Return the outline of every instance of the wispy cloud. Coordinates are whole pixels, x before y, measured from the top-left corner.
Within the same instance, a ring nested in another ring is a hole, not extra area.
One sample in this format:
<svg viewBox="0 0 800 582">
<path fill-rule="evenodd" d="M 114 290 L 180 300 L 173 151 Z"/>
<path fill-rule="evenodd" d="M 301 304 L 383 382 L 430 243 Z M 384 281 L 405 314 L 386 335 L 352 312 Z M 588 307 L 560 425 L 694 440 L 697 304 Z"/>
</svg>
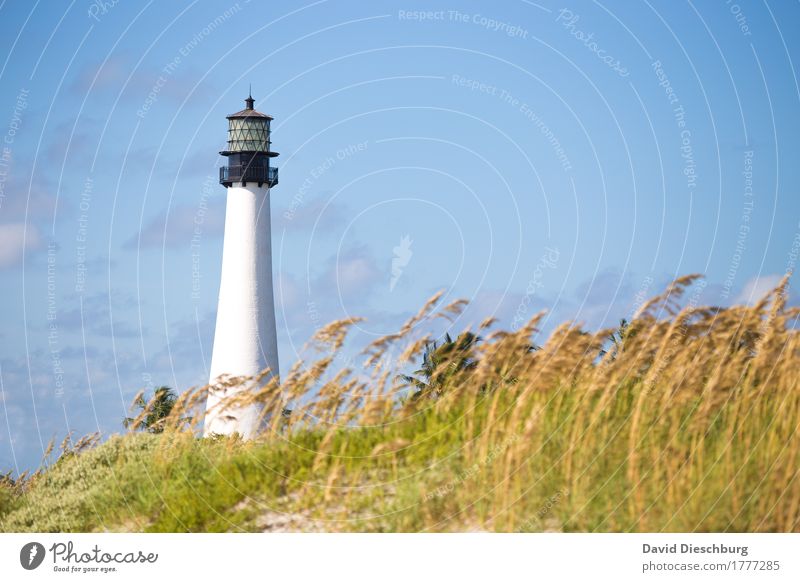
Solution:
<svg viewBox="0 0 800 582">
<path fill-rule="evenodd" d="M 7 224 L 0 224 L 0 268 L 8 268 L 17 265 L 21 260 L 24 253 L 40 249 L 42 246 L 42 241 L 38 229 L 32 224 L 25 225 L 24 223 L 11 223 Z"/>
<path fill-rule="evenodd" d="M 778 286 L 783 276 L 776 274 L 757 276 L 750 279 L 745 283 L 741 291 L 734 301 L 734 303 L 752 305 L 756 303 L 768 293 Z"/>
<path fill-rule="evenodd" d="M 319 289 L 334 289 L 337 295 L 347 296 L 357 293 L 364 296 L 374 289 L 375 285 L 386 280 L 386 270 L 381 267 L 366 246 L 356 246 L 342 253 L 336 258 L 330 261 L 328 267 L 317 280 L 316 285 Z"/>
<path fill-rule="evenodd" d="M 224 230 L 225 200 L 222 196 L 210 198 L 207 202 L 207 208 L 203 209 L 199 205 L 185 204 L 174 205 L 168 213 L 166 209 L 153 218 L 144 226 L 139 234 L 132 237 L 123 244 L 123 248 L 127 250 L 152 247 L 159 248 L 163 247 L 173 248 L 179 246 L 189 247 L 198 228 L 203 238 L 209 237 L 214 238 L 222 236 Z"/>
<path fill-rule="evenodd" d="M 297 231 L 306 231 L 326 232 L 342 228 L 348 223 L 348 213 L 345 205 L 337 202 L 331 202 L 324 196 L 320 195 L 308 201 L 293 202 L 288 210 L 277 210 L 275 224 L 277 232 L 284 230 L 288 232 Z"/>
</svg>

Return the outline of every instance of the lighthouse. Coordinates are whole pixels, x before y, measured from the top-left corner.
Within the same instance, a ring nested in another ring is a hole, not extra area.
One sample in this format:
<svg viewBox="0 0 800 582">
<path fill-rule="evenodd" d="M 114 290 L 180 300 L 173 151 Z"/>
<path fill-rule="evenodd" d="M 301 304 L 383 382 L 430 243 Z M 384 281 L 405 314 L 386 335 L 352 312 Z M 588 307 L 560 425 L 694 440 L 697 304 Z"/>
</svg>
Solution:
<svg viewBox="0 0 800 582">
<path fill-rule="evenodd" d="M 278 356 L 272 278 L 271 249 L 270 191 L 278 182 L 278 169 L 269 162 L 279 154 L 271 150 L 270 125 L 273 118 L 254 109 L 254 100 L 251 94 L 245 101 L 245 109 L 227 116 L 228 124 L 227 149 L 219 153 L 227 158 L 227 164 L 220 168 L 220 182 L 226 189 L 227 194 L 221 279 L 209 382 L 210 386 L 205 416 L 204 435 L 237 433 L 246 439 L 252 438 L 259 428 L 260 406 L 252 405 L 220 410 L 219 403 L 224 398 L 256 388 L 252 382 L 229 388 L 215 387 L 222 375 L 254 377 L 269 368 L 270 377 L 278 374 Z"/>
</svg>

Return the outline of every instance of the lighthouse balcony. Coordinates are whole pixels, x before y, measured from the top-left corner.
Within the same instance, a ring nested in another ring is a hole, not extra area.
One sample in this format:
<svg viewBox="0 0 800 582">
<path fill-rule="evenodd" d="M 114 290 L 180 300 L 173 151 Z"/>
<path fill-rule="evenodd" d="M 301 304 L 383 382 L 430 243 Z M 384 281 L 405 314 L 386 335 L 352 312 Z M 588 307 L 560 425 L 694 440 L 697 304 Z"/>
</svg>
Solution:
<svg viewBox="0 0 800 582">
<path fill-rule="evenodd" d="M 255 182 L 260 186 L 266 184 L 271 188 L 278 184 L 278 168 L 269 166 L 245 165 L 229 165 L 220 168 L 220 183 L 228 188 L 234 183 L 241 183 L 244 185 L 251 182 Z"/>
</svg>

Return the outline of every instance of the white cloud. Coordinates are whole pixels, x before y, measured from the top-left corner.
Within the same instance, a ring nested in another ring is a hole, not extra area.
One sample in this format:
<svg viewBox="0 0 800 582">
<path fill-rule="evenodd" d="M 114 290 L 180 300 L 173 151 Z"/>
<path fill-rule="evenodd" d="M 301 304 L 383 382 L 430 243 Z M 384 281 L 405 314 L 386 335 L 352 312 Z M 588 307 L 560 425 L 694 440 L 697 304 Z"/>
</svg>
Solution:
<svg viewBox="0 0 800 582">
<path fill-rule="evenodd" d="M 339 260 L 334 269 L 329 275 L 336 283 L 336 287 L 341 294 L 348 295 L 355 292 L 363 293 L 369 289 L 378 281 L 382 279 L 382 274 L 380 269 L 372 257 L 366 254 L 361 255 L 352 255 L 343 257 Z"/>
<path fill-rule="evenodd" d="M 277 215 L 273 221 L 278 232 L 283 231 L 309 231 L 313 229 L 318 232 L 324 231 L 341 230 L 349 222 L 347 208 L 342 204 L 333 202 L 321 196 L 309 200 L 292 201 L 287 209 L 276 207 Z"/>
<path fill-rule="evenodd" d="M 734 301 L 735 304 L 743 304 L 752 305 L 759 301 L 765 295 L 776 287 L 777 287 L 783 276 L 775 274 L 776 275 L 766 275 L 753 277 L 746 282 L 741 291 Z"/>
<path fill-rule="evenodd" d="M 8 224 L 0 224 L 0 268 L 5 268 L 16 265 L 21 259 L 25 252 L 37 249 L 41 246 L 41 238 L 37 228 L 32 225 L 26 225 L 22 223 L 12 223 Z"/>
<path fill-rule="evenodd" d="M 204 208 L 197 204 L 179 204 L 172 207 L 168 214 L 164 210 L 143 227 L 139 235 L 134 235 L 123 244 L 123 248 L 130 250 L 149 247 L 157 248 L 176 247 L 182 246 L 189 249 L 193 236 L 199 232 L 201 237 L 215 238 L 221 236 L 224 231 L 225 205 L 225 197 L 217 196 L 207 201 Z"/>
</svg>

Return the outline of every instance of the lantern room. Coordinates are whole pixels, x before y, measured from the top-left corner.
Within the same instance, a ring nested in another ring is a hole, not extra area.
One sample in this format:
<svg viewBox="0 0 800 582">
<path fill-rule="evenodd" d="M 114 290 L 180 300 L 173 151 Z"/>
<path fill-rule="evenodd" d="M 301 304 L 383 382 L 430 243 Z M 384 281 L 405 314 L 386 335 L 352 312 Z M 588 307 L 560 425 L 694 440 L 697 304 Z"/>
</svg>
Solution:
<svg viewBox="0 0 800 582">
<path fill-rule="evenodd" d="M 270 158 L 278 156 L 277 152 L 271 151 L 270 128 L 272 117 L 254 109 L 254 100 L 251 95 L 245 100 L 246 108 L 228 116 L 228 132 L 227 149 L 219 153 L 228 158 L 226 166 L 220 168 L 220 183 L 228 188 L 235 183 L 241 183 L 244 188 L 249 183 L 256 183 L 260 187 L 266 184 L 270 188 L 278 184 L 278 169 L 270 166 Z"/>
</svg>

